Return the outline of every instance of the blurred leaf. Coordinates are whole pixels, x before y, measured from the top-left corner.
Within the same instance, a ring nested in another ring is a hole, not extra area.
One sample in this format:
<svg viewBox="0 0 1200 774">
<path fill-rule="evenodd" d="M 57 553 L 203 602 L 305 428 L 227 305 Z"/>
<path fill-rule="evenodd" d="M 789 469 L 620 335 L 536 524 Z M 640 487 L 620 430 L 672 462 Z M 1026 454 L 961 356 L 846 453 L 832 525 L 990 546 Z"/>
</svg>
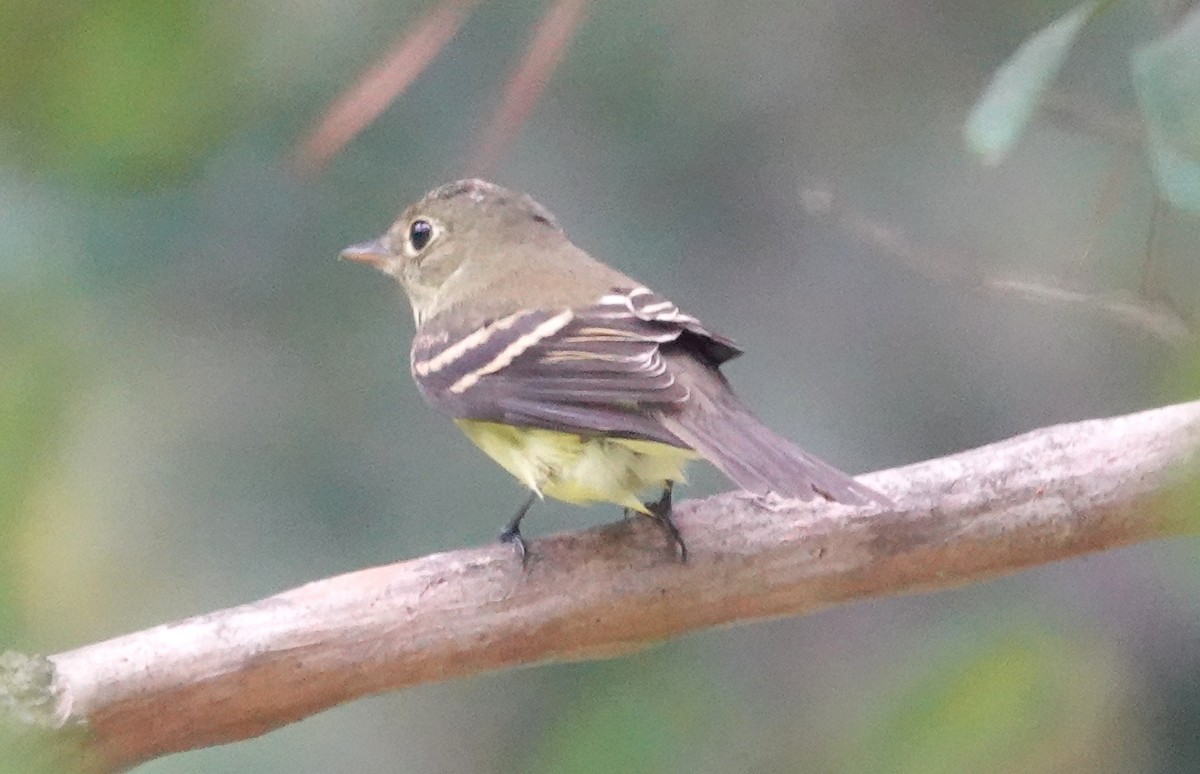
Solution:
<svg viewBox="0 0 1200 774">
<path fill-rule="evenodd" d="M 1174 31 L 1136 50 L 1132 56 L 1132 69 L 1135 87 L 1146 124 L 1146 143 L 1157 185 L 1164 196 L 1174 207 L 1200 213 L 1200 8 L 1191 11 Z"/>
<path fill-rule="evenodd" d="M 1097 10 L 1098 0 L 1084 3 L 1027 39 L 999 69 L 973 109 L 964 127 L 964 134 L 968 149 L 982 157 L 983 164 L 997 165 L 1007 154 L 1026 127 L 1039 101 L 1056 76 L 1078 32 Z"/>
<path fill-rule="evenodd" d="M 0 57 L 0 122 L 14 131 L 8 137 L 21 151 L 11 155 L 36 168 L 56 169 L 93 184 L 159 185 L 166 179 L 190 173 L 221 138 L 230 120 L 238 56 L 232 56 L 228 17 L 237 6 L 224 6 L 215 14 L 209 4 L 192 1 L 166 4 L 142 0 L 116 0 L 102 3 L 70 2 L 47 5 L 25 1 L 6 3 L 0 17 L 6 29 L 14 31 L 14 41 Z"/>
<path fill-rule="evenodd" d="M 1031 630 L 1000 638 L 958 658 L 941 658 L 936 671 L 914 685 L 893 703 L 867 737 L 864 765 L 855 770 L 889 774 L 929 774 L 966 772 L 1121 771 L 1122 756 L 1109 756 L 1106 741 L 1119 748 L 1136 748 L 1136 727 L 1124 728 L 1125 736 L 1113 734 L 1120 726 L 1124 681 L 1113 659 L 1085 644 Z"/>
<path fill-rule="evenodd" d="M 1200 160 L 1183 156 L 1153 128 L 1148 126 L 1146 137 L 1147 148 L 1150 155 L 1151 166 L 1159 190 L 1163 197 L 1175 207 L 1193 212 L 1200 212 Z"/>
<path fill-rule="evenodd" d="M 592 675 L 577 692 L 577 698 L 547 731 L 531 765 L 520 767 L 521 771 L 561 774 L 602 772 L 669 772 L 697 770 L 700 764 L 691 757 L 700 756 L 711 770 L 722 770 L 720 747 L 697 749 L 687 741 L 699 738 L 719 739 L 735 708 L 710 675 L 696 672 L 696 659 L 671 660 L 651 656 L 589 668 Z"/>
<path fill-rule="evenodd" d="M 81 760 L 83 756 L 79 749 L 81 732 L 66 732 L 59 734 L 52 732 L 15 726 L 0 718 L 0 774 L 67 774 L 86 770 Z"/>
<path fill-rule="evenodd" d="M 74 390 L 74 380 L 78 372 L 76 354 L 58 338 L 58 327 L 46 324 L 47 319 L 62 319 L 59 306 L 38 294 L 17 298 L 8 293 L 0 295 L 0 643 L 11 642 L 16 638 L 19 621 L 16 594 L 16 572 L 21 563 L 11 554 L 21 544 L 16 538 L 23 519 L 28 498 L 44 469 L 52 460 L 51 450 L 58 438 L 65 408 Z"/>
</svg>

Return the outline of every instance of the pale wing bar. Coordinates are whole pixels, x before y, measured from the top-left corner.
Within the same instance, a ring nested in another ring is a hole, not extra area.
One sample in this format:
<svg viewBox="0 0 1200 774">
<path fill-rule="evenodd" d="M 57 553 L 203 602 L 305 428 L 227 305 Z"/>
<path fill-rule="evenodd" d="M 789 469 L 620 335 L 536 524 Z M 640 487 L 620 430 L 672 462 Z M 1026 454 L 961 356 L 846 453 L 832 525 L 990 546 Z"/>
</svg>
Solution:
<svg viewBox="0 0 1200 774">
<path fill-rule="evenodd" d="M 661 353 L 662 346 L 685 346 L 714 365 L 741 353 L 731 341 L 705 331 L 696 320 L 645 288 L 614 292 L 599 298 L 593 306 L 572 310 L 527 310 L 493 321 L 482 328 L 456 336 L 449 333 L 417 336 L 412 353 L 412 372 L 425 397 L 438 408 L 454 417 L 575 431 L 585 434 L 602 433 L 688 446 L 663 426 L 656 414 L 673 411 L 689 398 L 688 388 L 678 382 Z"/>
<path fill-rule="evenodd" d="M 682 312 L 674 303 L 645 287 L 639 287 L 625 292 L 616 292 L 601 298 L 598 307 L 619 310 L 623 309 L 639 319 L 677 326 L 690 335 L 699 352 L 709 359 L 715 367 L 744 353 L 733 340 L 705 329 L 697 318 Z"/>
</svg>

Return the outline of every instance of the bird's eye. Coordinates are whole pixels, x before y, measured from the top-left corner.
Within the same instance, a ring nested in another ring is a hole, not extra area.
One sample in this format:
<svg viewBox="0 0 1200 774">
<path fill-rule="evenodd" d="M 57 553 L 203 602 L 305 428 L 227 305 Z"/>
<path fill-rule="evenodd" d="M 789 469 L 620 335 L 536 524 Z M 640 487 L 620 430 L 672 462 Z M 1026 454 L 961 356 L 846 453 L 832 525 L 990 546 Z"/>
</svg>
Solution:
<svg viewBox="0 0 1200 774">
<path fill-rule="evenodd" d="M 408 237 L 414 251 L 419 252 L 427 246 L 434 234 L 434 226 L 428 221 L 419 219 L 412 222 L 409 228 L 409 232 Z"/>
</svg>

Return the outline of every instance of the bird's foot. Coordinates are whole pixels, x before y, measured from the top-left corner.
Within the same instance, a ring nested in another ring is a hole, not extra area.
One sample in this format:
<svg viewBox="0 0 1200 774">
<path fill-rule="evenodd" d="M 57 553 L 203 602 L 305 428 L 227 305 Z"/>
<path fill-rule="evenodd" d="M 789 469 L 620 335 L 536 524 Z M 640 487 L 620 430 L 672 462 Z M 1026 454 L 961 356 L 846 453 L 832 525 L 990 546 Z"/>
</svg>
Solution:
<svg viewBox="0 0 1200 774">
<path fill-rule="evenodd" d="M 659 500 L 644 504 L 648 511 L 651 518 L 665 531 L 672 542 L 672 548 L 678 547 L 680 563 L 687 563 L 688 553 L 686 545 L 679 531 L 672 518 L 673 505 L 672 500 L 672 486 L 668 483 Z"/>
<path fill-rule="evenodd" d="M 512 543 L 521 560 L 523 569 L 528 566 L 529 554 L 527 545 L 520 531 L 520 523 L 538 495 L 535 493 L 526 500 L 499 535 L 499 542 L 504 543 Z"/>
<path fill-rule="evenodd" d="M 511 525 L 500 532 L 498 540 L 502 543 L 512 543 L 521 560 L 523 567 L 527 566 L 529 557 L 528 547 L 518 527 Z"/>
</svg>

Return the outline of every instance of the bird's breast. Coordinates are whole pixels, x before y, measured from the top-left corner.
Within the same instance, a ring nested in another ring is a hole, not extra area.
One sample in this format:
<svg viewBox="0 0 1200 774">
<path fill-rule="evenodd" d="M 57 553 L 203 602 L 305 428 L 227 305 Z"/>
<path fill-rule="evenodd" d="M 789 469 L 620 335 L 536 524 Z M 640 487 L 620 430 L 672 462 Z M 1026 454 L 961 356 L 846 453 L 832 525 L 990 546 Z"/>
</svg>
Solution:
<svg viewBox="0 0 1200 774">
<path fill-rule="evenodd" d="M 612 437 L 584 435 L 540 428 L 520 427 L 485 421 L 459 419 L 455 422 L 475 444 L 512 475 L 538 494 L 575 504 L 609 502 L 638 511 L 646 511 L 638 495 L 651 486 L 660 486 L 666 481 L 684 481 L 684 466 L 697 455 L 690 450 L 656 442 Z"/>
</svg>

